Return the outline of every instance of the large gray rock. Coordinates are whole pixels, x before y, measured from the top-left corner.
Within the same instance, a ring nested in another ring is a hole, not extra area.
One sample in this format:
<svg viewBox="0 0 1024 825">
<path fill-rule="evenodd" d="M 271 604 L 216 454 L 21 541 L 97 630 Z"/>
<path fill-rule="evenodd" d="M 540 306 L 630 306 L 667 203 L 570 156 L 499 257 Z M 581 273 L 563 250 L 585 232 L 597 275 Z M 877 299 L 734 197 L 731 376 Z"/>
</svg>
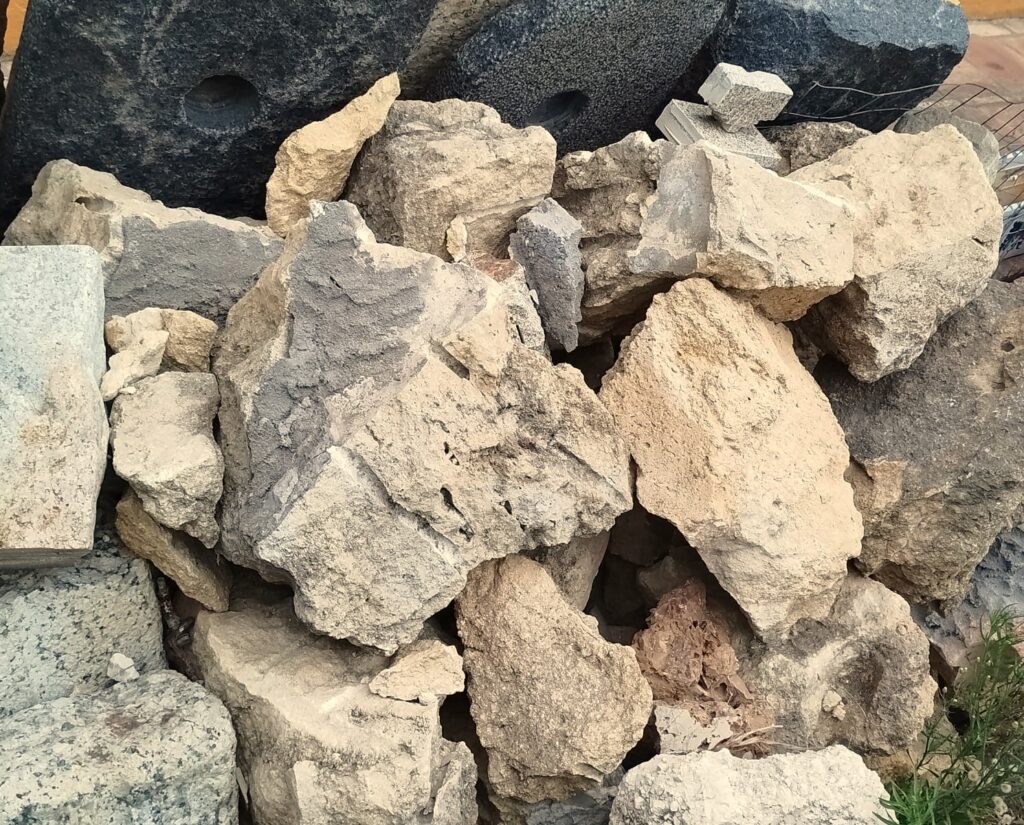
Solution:
<svg viewBox="0 0 1024 825">
<path fill-rule="evenodd" d="M 99 384 L 106 365 L 103 338 L 104 294 L 99 257 L 92 249 L 80 247 L 0 249 L 0 495 L 0 568 L 68 563 L 92 547 L 96 502 L 106 463 L 108 427 Z"/>
<path fill-rule="evenodd" d="M 313 219 L 292 229 L 285 255 L 231 312 L 215 367 L 222 390 L 221 433 L 227 463 L 222 546 L 229 558 L 294 583 L 298 615 L 319 631 L 391 651 L 416 636 L 423 621 L 452 601 L 463 587 L 468 572 L 483 561 L 540 546 L 554 546 L 605 531 L 630 504 L 627 455 L 608 414 L 572 367 L 558 366 L 523 346 L 511 328 L 499 285 L 467 266 L 446 264 L 433 256 L 376 242 L 351 203 L 315 206 Z"/>
<path fill-rule="evenodd" d="M 966 592 L 972 573 L 1000 532 L 1024 519 L 1024 466 L 1019 458 L 1020 434 L 1024 429 L 1024 285 L 990 281 L 981 296 L 944 324 L 911 369 L 866 386 L 839 369 L 822 365 L 816 373 L 847 436 L 854 463 L 849 474 L 865 524 L 865 538 L 860 563 L 866 571 L 914 601 L 960 599 Z"/>
<path fill-rule="evenodd" d="M 0 721 L 0 821 L 7 823 L 70 823 L 124 825 L 143 822 L 164 825 L 236 825 L 238 821 L 237 787 L 235 777 L 235 734 L 225 707 L 201 686 L 165 669 L 101 692 L 36 705 Z"/>
<path fill-rule="evenodd" d="M 731 825 L 738 823 L 752 825 L 876 825 L 884 813 L 880 800 L 887 797 L 880 778 L 866 767 L 858 755 L 840 746 L 821 751 L 778 755 L 756 760 L 739 759 L 726 751 L 697 753 L 684 756 L 659 756 L 629 771 L 623 780 L 611 812 L 611 825 Z"/>
<path fill-rule="evenodd" d="M 0 175 L 6 183 L 0 201 L 0 224 L 5 225 L 24 200 L 37 173 L 49 161 L 62 158 L 115 174 L 124 182 L 174 206 L 191 205 L 226 216 L 259 215 L 264 203 L 264 185 L 273 170 L 275 152 L 289 133 L 334 112 L 400 66 L 426 26 L 434 0 L 359 0 L 355 2 L 272 0 L 168 0 L 118 5 L 115 15 L 106 0 L 39 0 L 25 19 L 20 60 L 10 79 L 7 112 L 0 137 Z"/>
<path fill-rule="evenodd" d="M 341 821 L 357 825 L 475 825 L 477 812 L 475 798 L 476 769 L 466 745 L 447 742 L 441 735 L 438 698 L 447 691 L 438 686 L 432 699 L 421 702 L 385 698 L 372 692 L 373 679 L 389 666 L 388 657 L 308 633 L 285 605 L 251 606 L 232 613 L 201 613 L 196 622 L 194 647 L 204 683 L 226 703 L 238 732 L 239 766 L 244 776 L 255 825 L 331 825 Z"/>
<path fill-rule="evenodd" d="M 127 555 L 110 530 L 102 528 L 97 532 L 94 550 L 72 567 L 0 575 L 0 717 L 30 706 L 103 686 L 107 682 L 106 667 L 112 655 L 119 652 L 132 658 L 141 673 L 165 667 L 161 619 L 147 562 Z"/>
<path fill-rule="evenodd" d="M 106 317 L 129 314 L 150 307 L 191 310 L 220 323 L 243 292 L 250 287 L 261 271 L 281 254 L 282 242 L 265 227 L 210 215 L 193 208 L 169 209 L 143 192 L 123 186 L 112 176 L 59 159 L 43 168 L 32 189 L 32 197 L 6 231 L 4 245 L 82 244 L 93 247 L 102 257 L 106 288 Z"/>
<path fill-rule="evenodd" d="M 894 131 L 900 133 L 917 134 L 930 131 L 943 124 L 951 125 L 966 138 L 970 141 L 984 168 L 990 182 L 995 182 L 1001 166 L 1001 149 L 999 140 L 985 125 L 959 116 L 941 105 L 933 105 L 926 108 L 909 112 L 902 116 L 894 126 Z"/>
<path fill-rule="evenodd" d="M 516 3 L 494 14 L 456 53 L 436 79 L 432 92 L 438 97 L 456 97 L 488 103 L 515 125 L 540 124 L 558 139 L 560 152 L 595 149 L 623 138 L 627 133 L 648 127 L 725 12 L 725 0 L 583 0 L 554 0 L 543 3 Z"/>
</svg>

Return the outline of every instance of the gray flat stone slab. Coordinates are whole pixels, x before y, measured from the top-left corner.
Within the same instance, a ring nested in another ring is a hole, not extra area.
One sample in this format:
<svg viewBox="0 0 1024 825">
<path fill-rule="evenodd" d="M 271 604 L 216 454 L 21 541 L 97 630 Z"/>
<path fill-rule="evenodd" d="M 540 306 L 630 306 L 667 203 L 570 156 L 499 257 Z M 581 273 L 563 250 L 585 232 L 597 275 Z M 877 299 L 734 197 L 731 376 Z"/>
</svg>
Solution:
<svg viewBox="0 0 1024 825">
<path fill-rule="evenodd" d="M 673 100 L 658 119 L 657 124 L 660 131 L 672 142 L 684 146 L 705 140 L 723 150 L 748 157 L 767 169 L 778 171 L 784 167 L 784 160 L 777 150 L 757 129 L 752 127 L 734 132 L 727 131 L 718 121 L 709 107 L 699 104 Z"/>
</svg>

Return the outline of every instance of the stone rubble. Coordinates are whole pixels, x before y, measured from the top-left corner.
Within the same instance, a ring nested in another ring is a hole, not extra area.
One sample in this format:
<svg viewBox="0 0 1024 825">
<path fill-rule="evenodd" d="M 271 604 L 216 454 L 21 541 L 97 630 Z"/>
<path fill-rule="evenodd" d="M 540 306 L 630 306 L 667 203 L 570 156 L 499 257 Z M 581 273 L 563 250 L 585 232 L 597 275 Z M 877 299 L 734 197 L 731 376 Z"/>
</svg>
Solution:
<svg viewBox="0 0 1024 825">
<path fill-rule="evenodd" d="M 136 668 L 133 660 L 129 657 L 121 653 L 115 653 L 110 659 L 107 668 L 107 676 L 116 682 L 122 683 L 134 681 L 140 678 L 140 674 Z"/>
<path fill-rule="evenodd" d="M 748 129 L 762 122 L 774 120 L 785 108 L 793 96 L 793 92 L 779 76 L 769 72 L 747 71 L 744 67 L 720 62 L 697 92 L 726 131 L 733 133 Z"/>
<path fill-rule="evenodd" d="M 672 100 L 657 120 L 657 128 L 673 143 L 682 147 L 705 141 L 724 151 L 748 158 L 768 170 L 778 172 L 784 168 L 782 156 L 753 125 L 736 131 L 729 131 L 720 123 L 711 107 L 686 101 Z"/>
<path fill-rule="evenodd" d="M 775 147 L 784 159 L 784 167 L 779 170 L 780 174 L 789 174 L 812 164 L 826 160 L 839 151 L 870 135 L 868 131 L 848 122 L 820 121 L 810 121 L 792 125 L 767 127 L 763 131 L 764 135 Z"/>
</svg>

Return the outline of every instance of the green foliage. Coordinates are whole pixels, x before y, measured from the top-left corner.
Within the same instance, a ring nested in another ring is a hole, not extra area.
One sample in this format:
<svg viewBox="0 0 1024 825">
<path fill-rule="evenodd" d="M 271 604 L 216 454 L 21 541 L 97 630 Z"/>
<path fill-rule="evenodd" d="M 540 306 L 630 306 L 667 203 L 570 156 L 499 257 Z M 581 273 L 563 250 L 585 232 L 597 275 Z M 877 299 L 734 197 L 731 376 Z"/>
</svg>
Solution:
<svg viewBox="0 0 1024 825">
<path fill-rule="evenodd" d="M 1014 615 L 1006 610 L 990 617 L 978 654 L 944 698 L 946 715 L 958 728 L 947 734 L 938 723 L 931 724 L 925 734 L 925 746 L 914 776 L 889 786 L 890 799 L 884 803 L 888 814 L 881 820 L 889 825 L 994 825 L 1013 822 L 1024 808 L 1024 661 L 1014 648 L 1024 642 Z"/>
</svg>

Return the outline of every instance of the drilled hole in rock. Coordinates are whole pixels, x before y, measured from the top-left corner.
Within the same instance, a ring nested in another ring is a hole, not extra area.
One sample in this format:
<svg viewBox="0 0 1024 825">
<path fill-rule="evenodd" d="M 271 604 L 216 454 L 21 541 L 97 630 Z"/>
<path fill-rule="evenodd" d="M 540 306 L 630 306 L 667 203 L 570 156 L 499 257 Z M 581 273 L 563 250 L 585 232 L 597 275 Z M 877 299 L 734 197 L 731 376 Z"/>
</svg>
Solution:
<svg viewBox="0 0 1024 825">
<path fill-rule="evenodd" d="M 1011 341 L 1004 341 L 1001 347 L 1003 352 L 1011 352 L 1015 350 L 1015 344 Z"/>
<path fill-rule="evenodd" d="M 184 98 L 184 108 L 186 117 L 193 126 L 214 131 L 229 131 L 242 128 L 254 118 L 259 108 L 259 95 L 255 87 L 248 81 L 241 77 L 233 75 L 219 75 L 206 78 L 194 87 Z"/>
<path fill-rule="evenodd" d="M 564 128 L 586 109 L 590 101 L 586 94 L 578 90 L 569 90 L 550 97 L 540 104 L 530 119 L 530 125 L 539 125 L 551 131 L 556 132 Z"/>
</svg>

